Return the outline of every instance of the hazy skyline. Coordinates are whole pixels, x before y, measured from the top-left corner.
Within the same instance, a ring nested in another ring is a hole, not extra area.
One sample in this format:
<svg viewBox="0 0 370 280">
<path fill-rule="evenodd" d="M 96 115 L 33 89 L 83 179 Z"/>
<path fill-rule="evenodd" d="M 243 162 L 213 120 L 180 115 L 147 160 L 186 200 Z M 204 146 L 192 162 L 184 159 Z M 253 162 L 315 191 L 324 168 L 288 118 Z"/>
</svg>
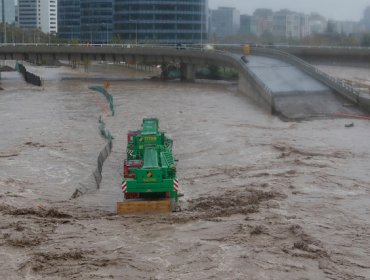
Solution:
<svg viewBox="0 0 370 280">
<path fill-rule="evenodd" d="M 286 8 L 296 12 L 302 12 L 309 15 L 312 12 L 317 12 L 329 19 L 342 20 L 358 21 L 362 19 L 364 10 L 366 6 L 370 6 L 370 0 L 293 0 L 209 0 L 209 6 L 213 9 L 222 6 L 235 7 L 243 14 L 252 14 L 256 8 L 269 8 L 275 11 Z"/>
</svg>

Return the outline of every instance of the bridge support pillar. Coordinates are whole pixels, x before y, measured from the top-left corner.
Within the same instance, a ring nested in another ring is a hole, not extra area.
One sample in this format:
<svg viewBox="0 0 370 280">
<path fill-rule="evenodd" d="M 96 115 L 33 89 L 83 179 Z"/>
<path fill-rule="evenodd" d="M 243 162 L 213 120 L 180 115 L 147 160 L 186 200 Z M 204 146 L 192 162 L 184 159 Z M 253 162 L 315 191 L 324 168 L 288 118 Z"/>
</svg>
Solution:
<svg viewBox="0 0 370 280">
<path fill-rule="evenodd" d="M 195 77 L 195 68 L 193 64 L 183 63 L 180 64 L 181 80 L 184 81 L 194 81 Z"/>
</svg>

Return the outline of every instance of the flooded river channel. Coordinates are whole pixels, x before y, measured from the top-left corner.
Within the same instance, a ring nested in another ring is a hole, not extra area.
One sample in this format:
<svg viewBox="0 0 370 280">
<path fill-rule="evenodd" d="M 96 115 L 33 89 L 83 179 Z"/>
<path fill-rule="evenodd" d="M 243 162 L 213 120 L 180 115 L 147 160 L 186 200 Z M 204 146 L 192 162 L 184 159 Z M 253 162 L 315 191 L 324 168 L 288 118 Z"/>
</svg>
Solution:
<svg viewBox="0 0 370 280">
<path fill-rule="evenodd" d="M 42 89 L 25 84 L 17 73 L 2 73 L 2 88 L 0 92 L 1 135 L 0 146 L 0 279 L 233 279 L 370 279 L 370 122 L 366 120 L 331 119 L 295 122 L 285 122 L 269 114 L 238 91 L 236 83 L 199 81 L 195 83 L 172 81 L 140 80 L 154 74 L 112 65 L 95 65 L 86 72 L 82 69 L 73 70 L 68 67 L 47 68 L 26 65 L 28 70 L 39 75 L 46 81 Z M 138 129 L 144 117 L 158 117 L 163 130 L 174 140 L 174 153 L 178 161 L 178 175 L 182 194 L 182 212 L 165 215 L 119 217 L 115 215 L 115 203 L 123 199 L 120 188 L 127 131 Z M 97 155 L 107 142 L 100 135 L 98 127 L 99 115 L 103 118 L 108 129 L 114 137 L 112 153 L 104 164 L 101 189 L 70 201 L 74 189 L 96 168 Z M 93 85 L 102 85 L 105 80 L 110 82 L 109 92 L 114 96 L 116 115 L 112 116 L 103 96 L 87 88 Z"/>
</svg>

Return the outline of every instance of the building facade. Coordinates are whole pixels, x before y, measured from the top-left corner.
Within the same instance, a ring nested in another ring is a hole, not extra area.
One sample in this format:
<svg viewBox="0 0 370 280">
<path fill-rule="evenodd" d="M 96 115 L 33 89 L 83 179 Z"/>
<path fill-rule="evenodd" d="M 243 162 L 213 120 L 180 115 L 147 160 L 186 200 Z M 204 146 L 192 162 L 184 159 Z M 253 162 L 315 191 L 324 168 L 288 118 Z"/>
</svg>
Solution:
<svg viewBox="0 0 370 280">
<path fill-rule="evenodd" d="M 28 29 L 39 29 L 46 33 L 57 33 L 57 0 L 18 0 L 18 24 L 21 28 Z"/>
<path fill-rule="evenodd" d="M 85 42 L 98 43 L 110 43 L 112 38 L 113 18 L 113 1 L 95 0 L 80 0 L 81 20 L 81 41 Z"/>
<path fill-rule="evenodd" d="M 367 6 L 364 11 L 363 18 L 361 21 L 361 24 L 364 26 L 365 30 L 370 30 L 370 6 Z"/>
<path fill-rule="evenodd" d="M 240 18 L 240 34 L 247 34 L 251 33 L 251 23 L 252 17 L 249 15 L 241 15 Z"/>
<path fill-rule="evenodd" d="M 329 20 L 328 23 L 328 32 L 336 34 L 340 34 L 348 36 L 348 35 L 360 32 L 361 30 L 359 22 L 347 21 L 343 21 Z"/>
<path fill-rule="evenodd" d="M 309 16 L 304 14 L 300 14 L 300 38 L 303 38 L 308 36 L 311 35 L 310 23 Z"/>
<path fill-rule="evenodd" d="M 165 43 L 199 43 L 207 40 L 208 8 L 208 0 L 189 0 L 185 1 L 181 0 L 138 0 L 134 1 L 130 0 L 114 0 L 114 14 L 113 27 L 115 35 L 120 38 L 123 42 L 140 43 L 150 42 Z"/>
<path fill-rule="evenodd" d="M 18 19 L 19 25 L 21 28 L 28 29 L 36 29 L 37 27 L 38 20 L 37 5 L 37 0 L 18 0 Z"/>
<path fill-rule="evenodd" d="M 281 10 L 281 11 L 274 13 L 273 20 L 273 35 L 278 36 L 288 39 L 300 39 L 310 35 L 310 27 L 309 16 L 287 10 Z"/>
<path fill-rule="evenodd" d="M 14 23 L 16 19 L 15 10 L 15 5 L 14 0 L 0 0 L 0 4 L 1 20 L 2 23 L 6 23 L 10 24 Z"/>
<path fill-rule="evenodd" d="M 254 35 L 260 36 L 266 33 L 272 33 L 273 31 L 273 16 L 274 14 L 272 10 L 268 9 L 256 9 L 254 13 L 253 14 L 251 21 L 251 33 L 256 34 Z"/>
<path fill-rule="evenodd" d="M 69 40 L 76 39 L 83 42 L 100 43 L 112 43 L 110 42 L 133 43 L 199 43 L 207 40 L 208 31 L 208 0 L 189 0 L 185 1 L 181 0 L 58 0 L 58 35 L 62 38 Z"/>
<path fill-rule="evenodd" d="M 269 9 L 257 9 L 254 13 L 251 20 L 251 33 L 260 36 L 266 34 L 271 35 L 275 37 L 289 39 L 298 39 L 303 38 L 310 35 L 310 20 L 309 16 L 303 14 L 290 11 L 285 9 L 275 12 Z"/>
<path fill-rule="evenodd" d="M 80 0 L 58 0 L 58 35 L 62 38 L 68 40 L 80 40 L 81 36 L 81 21 Z"/>
<path fill-rule="evenodd" d="M 326 32 L 328 22 L 325 17 L 321 16 L 322 15 L 315 13 L 311 13 L 313 14 L 309 15 L 309 22 L 310 34 L 321 34 L 325 32 Z"/>
<path fill-rule="evenodd" d="M 237 9 L 230 7 L 220 7 L 216 10 L 211 10 L 211 32 L 213 36 L 220 37 L 228 37 L 226 36 L 234 35 L 238 33 L 240 29 L 240 13 Z"/>
<path fill-rule="evenodd" d="M 57 31 L 57 0 L 38 0 L 38 28 L 42 30 L 43 32 L 48 33 L 56 33 Z"/>
</svg>

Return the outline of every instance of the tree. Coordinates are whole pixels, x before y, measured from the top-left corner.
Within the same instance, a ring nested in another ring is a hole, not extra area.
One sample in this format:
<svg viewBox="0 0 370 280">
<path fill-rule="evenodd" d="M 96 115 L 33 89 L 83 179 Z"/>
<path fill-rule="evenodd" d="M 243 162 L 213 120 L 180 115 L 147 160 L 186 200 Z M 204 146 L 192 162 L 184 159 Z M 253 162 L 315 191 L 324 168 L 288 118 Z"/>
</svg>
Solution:
<svg viewBox="0 0 370 280">
<path fill-rule="evenodd" d="M 221 76 L 219 67 L 214 65 L 210 65 L 208 66 L 209 74 L 210 78 L 213 79 L 220 79 Z"/>
<path fill-rule="evenodd" d="M 115 34 L 112 39 L 112 43 L 115 44 L 122 44 L 122 41 L 119 34 Z"/>
</svg>

